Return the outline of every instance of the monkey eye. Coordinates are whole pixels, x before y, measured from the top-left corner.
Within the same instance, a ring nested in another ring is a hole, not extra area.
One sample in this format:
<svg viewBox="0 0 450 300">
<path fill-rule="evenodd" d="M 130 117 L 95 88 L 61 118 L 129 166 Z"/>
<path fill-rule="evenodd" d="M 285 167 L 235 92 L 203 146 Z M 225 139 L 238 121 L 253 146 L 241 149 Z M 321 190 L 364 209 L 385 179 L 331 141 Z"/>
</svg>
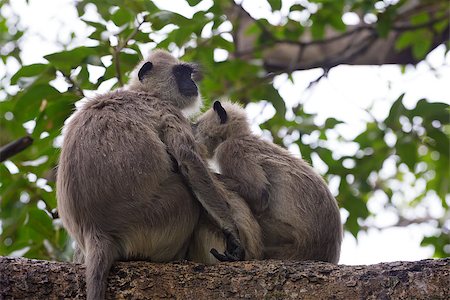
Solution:
<svg viewBox="0 0 450 300">
<path fill-rule="evenodd" d="M 193 63 L 182 63 L 184 64 L 175 65 L 173 69 L 174 74 L 178 77 L 182 77 L 187 76 L 185 77 L 190 77 L 192 80 L 197 81 L 201 80 L 202 76 L 198 65 Z"/>
<path fill-rule="evenodd" d="M 175 74 L 176 75 L 180 76 L 185 75 L 191 76 L 192 72 L 193 74 L 193 69 L 190 65 L 186 64 L 182 64 L 174 66 L 173 71 Z"/>
</svg>

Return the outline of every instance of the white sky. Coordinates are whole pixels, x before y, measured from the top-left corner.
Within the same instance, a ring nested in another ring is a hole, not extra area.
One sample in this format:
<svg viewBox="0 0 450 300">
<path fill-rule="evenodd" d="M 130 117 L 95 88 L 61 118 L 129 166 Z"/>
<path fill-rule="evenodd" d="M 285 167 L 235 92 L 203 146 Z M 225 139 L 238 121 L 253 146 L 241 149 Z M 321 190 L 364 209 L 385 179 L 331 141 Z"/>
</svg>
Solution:
<svg viewBox="0 0 450 300">
<path fill-rule="evenodd" d="M 339 66 L 332 69 L 327 77 L 310 90 L 305 90 L 309 83 L 322 74 L 321 70 L 317 69 L 294 73 L 295 84 L 290 83 L 285 76 L 280 76 L 275 80 L 275 84 L 289 107 L 302 102 L 307 113 L 317 113 L 319 123 L 330 117 L 334 117 L 347 123 L 339 128 L 344 136 L 351 139 L 364 130 L 364 124 L 369 118 L 364 109 L 373 106 L 371 111 L 376 118 L 383 119 L 387 114 L 391 104 L 401 93 L 406 92 L 404 104 L 412 108 L 420 98 L 450 103 L 450 95 L 448 87 L 450 83 L 450 56 L 445 57 L 443 46 L 430 53 L 426 60 L 415 67 L 407 67 L 405 74 L 401 74 L 399 66 L 366 67 Z M 43 61 L 43 56 L 52 52 L 60 50 L 61 46 L 55 45 L 55 40 L 69 41 L 70 31 L 75 31 L 78 37 L 76 45 L 86 44 L 83 37 L 89 33 L 78 18 L 70 0 L 30 0 L 28 6 L 24 0 L 11 0 L 14 11 L 20 11 L 21 23 L 30 29 L 23 44 L 23 60 L 26 65 Z M 405 228 L 393 228 L 382 230 L 370 230 L 366 233 L 360 233 L 357 242 L 348 232 L 344 239 L 340 263 L 349 264 L 367 264 L 399 260 L 415 260 L 429 258 L 433 252 L 432 247 L 424 248 L 418 246 L 424 234 L 431 234 L 435 231 L 431 225 L 416 225 Z M 369 203 L 370 210 L 380 214 L 374 222 L 379 226 L 386 226 L 396 221 L 391 212 L 383 210 L 382 206 L 384 199 L 375 196 Z M 260 107 L 250 105 L 248 110 L 250 119 L 255 122 L 254 129 L 258 131 L 257 125 L 274 114 L 270 106 L 261 113 Z M 187 16 L 192 15 L 192 9 L 183 1 L 157 1 L 160 6 L 168 9 L 175 8 Z M 442 217 L 444 212 L 437 200 L 432 198 L 418 208 L 419 214 L 430 207 L 434 217 Z M 6 71 L 14 73 L 18 66 L 9 60 L 6 66 L 0 63 L 0 75 Z M 256 4 L 250 8 L 253 14 L 264 13 L 264 5 L 260 5 L 256 2 L 250 2 Z M 199 7 L 208 8 L 210 1 L 202 1 Z M 298 149 L 291 147 L 293 153 L 298 153 Z M 244 6 L 249 5 L 250 1 L 245 1 Z M 319 163 L 315 167 L 322 171 Z M 1 11 L 8 13 L 4 6 Z M 278 16 L 273 16 L 275 23 Z M 437 70 L 432 72 L 430 66 Z M 109 89 L 106 84 L 103 89 Z"/>
</svg>

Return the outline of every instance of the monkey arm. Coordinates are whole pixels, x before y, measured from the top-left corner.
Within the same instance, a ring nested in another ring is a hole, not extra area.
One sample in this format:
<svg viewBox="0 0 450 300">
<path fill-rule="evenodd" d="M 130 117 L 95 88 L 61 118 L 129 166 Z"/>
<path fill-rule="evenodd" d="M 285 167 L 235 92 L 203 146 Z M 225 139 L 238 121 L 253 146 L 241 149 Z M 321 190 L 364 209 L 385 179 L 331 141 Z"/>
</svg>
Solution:
<svg viewBox="0 0 450 300">
<path fill-rule="evenodd" d="M 269 205 L 269 188 L 270 184 L 267 175 L 262 166 L 257 163 L 256 159 L 247 153 L 240 151 L 235 151 L 232 149 L 238 149 L 241 147 L 236 147 L 231 143 L 224 143 L 216 149 L 216 154 L 219 159 L 219 163 L 222 174 L 226 176 L 221 177 L 222 180 L 228 188 L 236 192 L 246 200 L 254 213 L 259 213 L 267 209 Z"/>
<path fill-rule="evenodd" d="M 219 226 L 223 231 L 227 240 L 227 250 L 224 255 L 230 260 L 243 260 L 245 253 L 239 238 L 237 227 L 231 215 L 231 211 L 225 196 L 226 194 L 223 185 L 213 176 L 200 156 L 195 141 L 188 123 L 184 124 L 180 118 L 176 116 L 170 115 L 163 118 L 162 126 L 160 130 L 160 136 L 162 141 L 166 144 L 168 151 L 174 158 L 178 164 L 179 169 L 182 175 L 190 186 L 194 194 L 203 207 Z"/>
</svg>

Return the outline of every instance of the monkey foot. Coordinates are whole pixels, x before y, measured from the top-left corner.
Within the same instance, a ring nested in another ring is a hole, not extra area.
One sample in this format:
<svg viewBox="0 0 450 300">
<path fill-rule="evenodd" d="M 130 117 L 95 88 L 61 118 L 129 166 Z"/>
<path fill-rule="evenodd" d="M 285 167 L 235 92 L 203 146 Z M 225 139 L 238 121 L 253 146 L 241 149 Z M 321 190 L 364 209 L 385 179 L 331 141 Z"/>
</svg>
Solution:
<svg viewBox="0 0 450 300">
<path fill-rule="evenodd" d="M 244 260 L 245 256 L 245 252 L 243 247 L 241 246 L 240 242 L 232 233 L 227 230 L 223 230 L 225 236 L 227 248 L 224 254 L 220 254 L 215 248 L 211 249 L 210 253 L 217 259 L 222 262 L 229 261 L 237 261 Z"/>
<path fill-rule="evenodd" d="M 219 253 L 216 249 L 212 248 L 210 251 L 210 252 L 215 258 L 221 262 L 230 262 L 242 260 L 235 256 L 231 254 L 226 251 L 225 252 L 224 254 Z"/>
</svg>

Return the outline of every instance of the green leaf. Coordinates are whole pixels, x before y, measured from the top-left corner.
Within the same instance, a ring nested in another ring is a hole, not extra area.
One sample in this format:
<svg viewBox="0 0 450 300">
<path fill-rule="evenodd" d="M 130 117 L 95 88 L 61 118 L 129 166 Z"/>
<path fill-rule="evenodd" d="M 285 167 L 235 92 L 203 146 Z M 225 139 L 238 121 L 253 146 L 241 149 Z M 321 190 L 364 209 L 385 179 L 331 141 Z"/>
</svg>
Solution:
<svg viewBox="0 0 450 300">
<path fill-rule="evenodd" d="M 441 131 L 441 130 L 434 128 L 428 128 L 427 131 L 427 135 L 431 138 L 433 139 L 433 143 L 436 150 L 438 150 L 440 154 L 448 157 L 450 153 L 450 143 L 449 139 L 446 134 Z"/>
<path fill-rule="evenodd" d="M 15 85 L 16 83 L 17 85 L 18 80 L 23 77 L 32 77 L 37 76 L 44 72 L 49 68 L 49 64 L 34 64 L 30 65 L 24 66 L 17 71 L 11 78 L 11 84 Z"/>
<path fill-rule="evenodd" d="M 119 55 L 119 59 L 122 65 L 123 64 L 128 70 L 126 71 L 131 71 L 139 62 L 139 56 L 136 52 L 136 54 L 133 54 L 122 52 Z"/>
<path fill-rule="evenodd" d="M 421 12 L 413 16 L 412 16 L 410 20 L 412 25 L 421 25 L 428 22 L 430 20 L 429 15 L 428 13 L 424 11 L 425 12 Z"/>
<path fill-rule="evenodd" d="M 396 41 L 395 44 L 395 49 L 399 51 L 400 51 L 408 47 L 414 43 L 415 37 L 414 32 L 412 31 L 407 31 L 403 33 L 402 33 Z"/>
<path fill-rule="evenodd" d="M 115 11 L 111 17 L 111 21 L 113 21 L 119 27 L 134 20 L 134 15 L 130 13 L 127 9 L 121 7 Z"/>
<path fill-rule="evenodd" d="M 340 206 L 344 207 L 349 213 L 349 216 L 345 224 L 345 229 L 349 230 L 352 235 L 356 237 L 360 229 L 360 226 L 357 219 L 367 217 L 369 214 L 366 204 L 361 198 L 355 196 L 346 188 L 340 188 L 340 190 L 338 198 Z M 342 181 L 340 187 L 347 186 L 348 184 Z M 342 192 L 342 190 L 347 190 L 346 192 Z"/>
<path fill-rule="evenodd" d="M 445 228 L 441 230 L 440 229 L 440 233 L 434 236 L 432 236 L 424 237 L 421 243 L 421 246 L 426 246 L 431 245 L 435 247 L 434 257 L 438 258 L 442 258 L 447 257 L 450 255 L 449 251 L 446 249 L 450 243 L 450 238 L 448 234 L 445 230 Z"/>
<path fill-rule="evenodd" d="M 166 11 L 162 10 L 155 13 L 150 16 L 150 21 L 153 29 L 157 30 L 161 29 L 169 24 L 177 25 L 181 27 L 182 26 L 188 26 L 192 25 L 192 24 L 191 20 L 179 14 L 170 11 Z"/>
<path fill-rule="evenodd" d="M 247 36 L 253 36 L 257 37 L 261 35 L 262 31 L 261 27 L 255 22 L 251 24 L 246 28 L 246 29 L 244 33 Z"/>
<path fill-rule="evenodd" d="M 442 33 L 445 29 L 449 27 L 449 21 L 448 19 L 440 22 L 435 23 L 433 26 L 434 30 L 438 33 Z"/>
<path fill-rule="evenodd" d="M 383 13 L 378 15 L 378 20 L 376 24 L 376 30 L 380 37 L 385 38 L 387 37 L 389 32 L 391 29 L 393 21 L 393 19 L 395 15 L 392 9 L 392 5 Z"/>
<path fill-rule="evenodd" d="M 403 104 L 402 101 L 405 94 L 402 94 L 393 104 L 391 108 L 388 116 L 385 120 L 385 124 L 389 127 L 396 129 L 401 127 L 399 120 L 399 117 L 405 113 L 406 109 Z"/>
<path fill-rule="evenodd" d="M 333 28 L 339 31 L 344 32 L 346 29 L 347 28 L 345 24 L 342 19 L 341 15 L 339 14 L 334 14 L 336 15 L 332 15 L 329 19 L 329 22 Z"/>
<path fill-rule="evenodd" d="M 88 47 L 82 46 L 71 50 L 59 52 L 44 56 L 44 58 L 48 60 L 53 66 L 60 70 L 65 72 L 69 72 L 73 68 L 77 67 L 88 60 L 89 56 L 93 56 L 95 55 L 100 56 L 105 54 L 102 48 L 97 46 L 98 47 Z"/>
<path fill-rule="evenodd" d="M 405 135 L 398 139 L 396 146 L 396 149 L 397 153 L 401 160 L 403 162 L 408 166 L 411 171 L 414 171 L 415 164 L 416 164 L 418 160 L 418 156 L 417 145 L 416 143 L 410 135 Z"/>
<path fill-rule="evenodd" d="M 449 124 L 450 119 L 448 110 L 450 107 L 448 104 L 439 102 L 429 102 L 425 99 L 420 99 L 415 107 L 408 116 L 411 118 L 415 116 L 419 116 L 423 117 L 427 124 L 431 124 L 432 121 L 435 120 L 439 121 L 442 124 Z"/>
<path fill-rule="evenodd" d="M 24 122 L 33 119 L 39 113 L 39 109 L 42 102 L 42 100 L 52 101 L 61 95 L 58 90 L 47 84 L 40 84 L 38 85 L 34 85 L 29 88 L 16 96 L 16 101 L 13 113 L 18 121 Z"/>
<path fill-rule="evenodd" d="M 202 0 L 187 0 L 188 4 L 192 7 L 193 7 L 199 4 Z"/>
<path fill-rule="evenodd" d="M 270 5 L 273 11 L 281 10 L 282 2 L 281 0 L 268 0 L 268 2 Z"/>
<path fill-rule="evenodd" d="M 289 10 L 290 12 L 295 11 L 301 11 L 305 10 L 305 7 L 303 5 L 299 4 L 295 4 L 291 6 Z"/>
<path fill-rule="evenodd" d="M 91 21 L 83 20 L 82 21 L 96 29 L 93 31 L 89 37 L 89 38 L 94 39 L 99 41 L 105 39 L 105 37 L 101 35 L 103 34 L 101 33 L 107 32 L 107 29 L 105 24 Z"/>
<path fill-rule="evenodd" d="M 431 48 L 432 44 L 432 40 L 433 36 L 431 32 L 427 30 L 423 29 L 424 30 L 420 30 L 416 31 L 416 39 L 413 45 L 412 52 L 414 57 L 419 60 L 424 58 Z"/>
<path fill-rule="evenodd" d="M 323 38 L 325 33 L 325 25 L 324 23 L 316 22 L 316 20 L 310 30 L 314 40 L 318 40 Z"/>
<path fill-rule="evenodd" d="M 74 107 L 74 103 L 80 98 L 72 94 L 66 93 L 58 97 L 57 101 L 49 102 L 47 106 L 43 112 L 39 115 L 36 121 L 36 126 L 32 136 L 38 138 L 41 133 L 45 131 L 52 133 L 54 131 L 59 132 L 60 128 L 64 125 L 64 121 L 70 116 L 73 111 Z"/>
<path fill-rule="evenodd" d="M 334 118 L 328 118 L 325 122 L 325 128 L 330 129 L 332 129 L 336 127 L 336 125 L 344 123 L 343 122 L 338 120 Z"/>
<path fill-rule="evenodd" d="M 29 209 L 29 216 L 28 225 L 31 230 L 35 232 L 34 235 L 35 237 L 40 236 L 43 240 L 45 237 L 49 237 L 53 235 L 53 230 L 52 221 L 50 217 L 42 210 L 41 210 L 36 207 L 35 208 Z"/>
</svg>

